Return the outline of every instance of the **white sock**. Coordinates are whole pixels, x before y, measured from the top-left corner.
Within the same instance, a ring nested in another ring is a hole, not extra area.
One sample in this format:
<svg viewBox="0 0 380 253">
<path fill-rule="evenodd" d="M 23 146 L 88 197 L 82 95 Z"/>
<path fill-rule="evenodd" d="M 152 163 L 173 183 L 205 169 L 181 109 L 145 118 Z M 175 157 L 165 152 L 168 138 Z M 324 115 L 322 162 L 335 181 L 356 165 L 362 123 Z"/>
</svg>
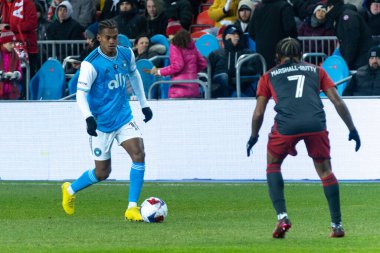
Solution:
<svg viewBox="0 0 380 253">
<path fill-rule="evenodd" d="M 67 188 L 67 190 L 70 195 L 74 195 L 75 193 L 72 188 L 71 185 Z"/>
<path fill-rule="evenodd" d="M 137 203 L 135 202 L 129 202 L 128 207 L 129 208 L 136 207 L 137 205 Z"/>
<path fill-rule="evenodd" d="M 278 220 L 280 220 L 286 217 L 287 219 L 288 216 L 286 212 L 282 213 L 281 213 L 277 215 Z"/>
</svg>

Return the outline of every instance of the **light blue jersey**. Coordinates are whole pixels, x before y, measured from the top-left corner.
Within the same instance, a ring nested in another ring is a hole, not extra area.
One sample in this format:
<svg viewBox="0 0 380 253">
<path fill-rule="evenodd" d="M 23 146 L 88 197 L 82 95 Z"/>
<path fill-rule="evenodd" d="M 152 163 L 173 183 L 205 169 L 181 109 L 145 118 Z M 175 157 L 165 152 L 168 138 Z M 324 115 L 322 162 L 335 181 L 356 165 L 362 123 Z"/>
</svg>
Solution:
<svg viewBox="0 0 380 253">
<path fill-rule="evenodd" d="M 127 95 L 127 85 L 130 81 L 130 77 L 136 70 L 135 60 L 132 49 L 118 46 L 116 56 L 110 57 L 101 52 L 99 47 L 90 53 L 81 64 L 80 75 L 78 81 L 78 89 L 88 93 L 88 101 L 91 113 L 95 117 L 97 124 L 99 130 L 106 133 L 113 132 L 132 120 L 133 116 L 129 103 L 129 98 Z"/>
</svg>

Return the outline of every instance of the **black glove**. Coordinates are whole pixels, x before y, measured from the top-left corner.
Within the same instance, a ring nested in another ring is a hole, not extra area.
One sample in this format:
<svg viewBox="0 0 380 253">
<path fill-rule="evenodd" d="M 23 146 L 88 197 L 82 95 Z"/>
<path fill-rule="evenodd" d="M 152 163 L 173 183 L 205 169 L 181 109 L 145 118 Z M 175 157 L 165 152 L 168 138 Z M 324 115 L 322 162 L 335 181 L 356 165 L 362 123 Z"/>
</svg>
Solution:
<svg viewBox="0 0 380 253">
<path fill-rule="evenodd" d="M 96 131 L 97 127 L 97 124 L 93 116 L 89 116 L 91 117 L 86 118 L 87 128 L 87 133 L 92 136 L 98 136 Z"/>
<path fill-rule="evenodd" d="M 257 143 L 259 137 L 258 135 L 255 137 L 251 136 L 248 141 L 246 146 L 247 150 L 247 154 L 248 158 L 250 156 L 252 147 Z"/>
<path fill-rule="evenodd" d="M 356 144 L 355 151 L 357 152 L 359 149 L 361 145 L 361 143 L 359 135 L 357 130 L 355 129 L 351 131 L 350 131 L 348 140 L 350 141 L 353 140 L 357 143 Z"/>
<path fill-rule="evenodd" d="M 142 113 L 144 114 L 145 118 L 143 121 L 146 123 L 147 122 L 151 120 L 153 116 L 152 109 L 151 111 L 150 107 L 145 107 L 143 108 L 142 109 Z"/>
</svg>

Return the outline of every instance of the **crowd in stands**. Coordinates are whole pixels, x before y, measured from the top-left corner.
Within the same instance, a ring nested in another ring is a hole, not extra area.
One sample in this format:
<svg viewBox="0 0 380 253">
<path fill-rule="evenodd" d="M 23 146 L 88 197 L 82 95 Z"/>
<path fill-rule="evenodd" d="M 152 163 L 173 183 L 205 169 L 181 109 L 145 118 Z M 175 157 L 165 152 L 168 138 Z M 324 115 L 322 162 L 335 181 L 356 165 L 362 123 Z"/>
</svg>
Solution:
<svg viewBox="0 0 380 253">
<path fill-rule="evenodd" d="M 30 79 L 34 76 L 40 67 L 39 56 L 48 53 L 37 47 L 37 41 L 51 40 L 58 41 L 86 40 L 86 50 L 80 52 L 67 48 L 57 48 L 57 58 L 62 59 L 69 55 L 80 55 L 78 62 L 82 61 L 90 51 L 97 47 L 97 23 L 102 20 L 113 19 L 118 23 L 120 33 L 126 36 L 133 42 L 133 51 L 137 60 L 148 59 L 158 55 L 165 55 L 168 49 L 161 45 L 154 45 L 150 40 L 154 35 L 161 34 L 171 42 L 169 51 L 170 65 L 164 64 L 162 60 L 157 60 L 152 63 L 157 67 L 152 70 L 152 74 L 162 76 L 169 75 L 175 80 L 184 79 L 182 74 L 187 73 L 186 77 L 197 80 L 197 73 L 206 71 L 207 62 L 210 62 L 212 83 L 211 89 L 213 98 L 233 96 L 236 92 L 235 65 L 240 55 L 258 53 L 264 57 L 267 69 L 275 66 L 275 46 L 282 38 L 305 36 L 336 36 L 338 43 L 338 52 L 346 62 L 350 70 L 360 70 L 363 66 L 369 68 L 368 53 L 375 46 L 380 46 L 380 0 L 325 0 L 110 0 L 0 0 L 1 21 L 0 32 L 6 34 L 9 30 L 15 34 L 14 47 L 9 52 L 20 54 L 19 46 L 27 54 L 27 58 L 21 55 L 20 61 L 28 61 L 30 69 Z M 177 33 L 181 34 L 183 42 L 187 35 L 196 40 L 198 35 L 192 34 L 192 25 L 197 24 L 197 16 L 206 12 L 214 27 L 204 27 L 202 34 L 213 34 L 219 39 L 221 48 L 214 51 L 205 58 L 197 59 L 197 64 L 191 63 L 199 53 L 194 43 L 178 44 Z M 334 45 L 333 41 L 322 41 L 312 44 L 305 43 L 303 52 L 313 52 L 324 53 L 329 56 Z M 1 99 L 25 99 L 26 81 L 24 67 L 19 77 L 11 81 L 19 88 L 19 93 L 13 96 L 0 96 Z M 254 58 L 242 68 L 241 75 L 252 76 L 262 73 L 261 63 Z M 257 81 L 248 78 L 242 81 L 242 92 L 244 96 L 255 97 Z M 5 61 L 7 52 L 2 44 L 1 72 L 7 72 Z M 171 97 L 177 97 L 173 91 L 182 85 L 176 83 L 170 91 Z M 198 91 L 181 97 L 196 97 L 201 96 Z M 4 89 L 4 82 L 0 82 L 0 95 Z M 80 65 L 73 64 L 72 71 L 76 71 Z M 253 40 L 256 48 L 252 48 L 248 42 Z M 355 78 L 356 82 L 360 82 L 360 78 Z M 380 95 L 375 92 L 370 95 Z M 198 88 L 196 84 L 191 85 Z"/>
</svg>

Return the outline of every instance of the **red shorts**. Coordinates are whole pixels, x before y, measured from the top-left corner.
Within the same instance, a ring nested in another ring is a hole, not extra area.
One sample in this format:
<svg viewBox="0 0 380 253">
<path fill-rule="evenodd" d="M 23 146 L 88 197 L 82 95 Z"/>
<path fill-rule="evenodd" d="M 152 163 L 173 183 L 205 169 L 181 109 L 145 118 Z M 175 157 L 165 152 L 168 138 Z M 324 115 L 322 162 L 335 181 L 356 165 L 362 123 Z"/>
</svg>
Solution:
<svg viewBox="0 0 380 253">
<path fill-rule="evenodd" d="M 280 159 L 284 159 L 288 154 L 296 157 L 297 153 L 295 146 L 300 140 L 304 140 L 309 156 L 315 160 L 320 161 L 330 159 L 330 147 L 328 135 L 328 131 L 326 130 L 319 132 L 298 134 L 296 135 L 283 135 L 279 133 L 277 129 L 273 126 L 271 133 L 269 134 L 269 138 L 267 147 L 269 152 L 274 156 Z"/>
</svg>

